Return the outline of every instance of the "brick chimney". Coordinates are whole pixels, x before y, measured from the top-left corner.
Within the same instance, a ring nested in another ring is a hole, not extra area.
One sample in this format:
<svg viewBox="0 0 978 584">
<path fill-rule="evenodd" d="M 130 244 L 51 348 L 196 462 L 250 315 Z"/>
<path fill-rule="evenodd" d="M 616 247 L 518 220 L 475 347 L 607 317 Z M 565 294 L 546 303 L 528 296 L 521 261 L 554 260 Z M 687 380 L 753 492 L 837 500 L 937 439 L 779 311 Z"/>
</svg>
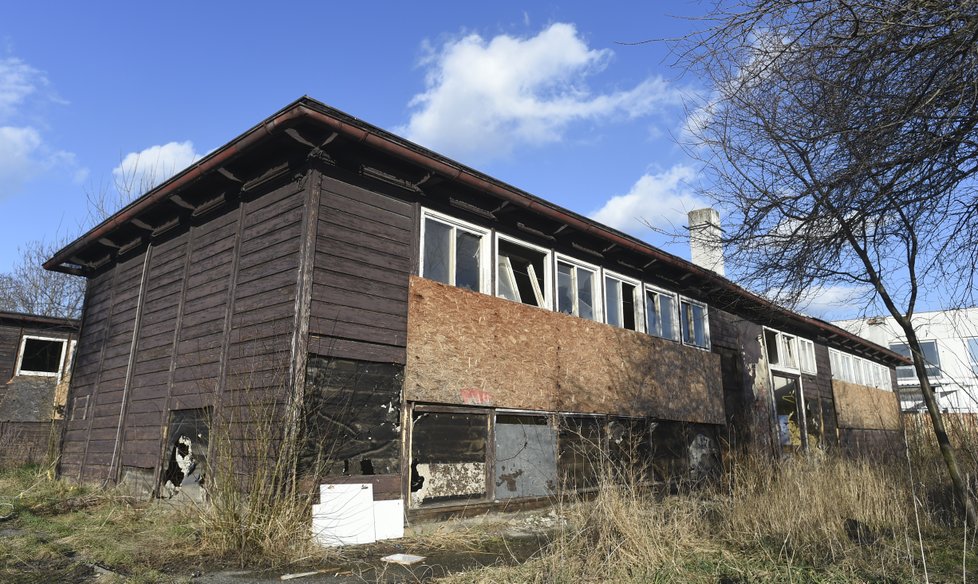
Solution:
<svg viewBox="0 0 978 584">
<path fill-rule="evenodd" d="M 688 216 L 690 239 L 691 257 L 692 263 L 721 275 L 725 275 L 722 244 L 722 233 L 719 214 L 713 207 L 689 211 Z"/>
</svg>

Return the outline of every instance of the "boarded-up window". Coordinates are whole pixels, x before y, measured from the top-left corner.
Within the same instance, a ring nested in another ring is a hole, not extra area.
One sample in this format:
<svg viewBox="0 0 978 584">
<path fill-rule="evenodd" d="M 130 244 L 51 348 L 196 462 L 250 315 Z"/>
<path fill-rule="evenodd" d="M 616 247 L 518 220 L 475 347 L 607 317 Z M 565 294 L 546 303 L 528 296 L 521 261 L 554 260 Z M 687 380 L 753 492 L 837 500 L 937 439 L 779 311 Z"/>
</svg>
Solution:
<svg viewBox="0 0 978 584">
<path fill-rule="evenodd" d="M 303 446 L 300 457 L 300 467 L 304 473 L 318 476 L 344 475 L 398 474 L 400 467 L 400 392 L 403 379 L 403 367 L 399 365 L 323 357 L 311 355 L 307 364 L 304 410 Z"/>
<path fill-rule="evenodd" d="M 494 474 L 495 496 L 497 500 L 516 498 L 548 496 L 554 494 L 557 486 L 556 435 L 546 416 L 514 415 L 505 415 L 501 414 L 496 416 L 495 429 L 495 461 Z"/>
<path fill-rule="evenodd" d="M 416 411 L 413 417 L 411 497 L 412 505 L 454 502 L 484 499 L 486 495 L 486 469 L 488 434 L 488 414 L 454 412 Z"/>
</svg>

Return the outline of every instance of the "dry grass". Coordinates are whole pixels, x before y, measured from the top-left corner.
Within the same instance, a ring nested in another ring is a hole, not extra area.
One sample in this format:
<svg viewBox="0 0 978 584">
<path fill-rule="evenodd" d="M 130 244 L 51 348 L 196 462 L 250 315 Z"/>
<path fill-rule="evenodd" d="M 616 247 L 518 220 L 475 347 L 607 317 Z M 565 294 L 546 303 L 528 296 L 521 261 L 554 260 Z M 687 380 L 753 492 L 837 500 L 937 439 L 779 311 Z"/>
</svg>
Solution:
<svg viewBox="0 0 978 584">
<path fill-rule="evenodd" d="M 944 461 L 937 453 L 937 446 L 930 420 L 926 414 L 911 414 L 904 416 L 907 437 L 908 455 L 913 473 L 914 491 L 923 512 L 929 520 L 941 525 L 960 525 L 962 514 L 961 506 L 955 498 Z M 944 414 L 944 421 L 952 445 L 956 451 L 958 463 L 970 486 L 973 498 L 978 496 L 978 414 Z"/>
<path fill-rule="evenodd" d="M 250 400 L 246 413 L 250 423 L 244 424 L 232 418 L 211 425 L 211 455 L 208 503 L 199 509 L 202 547 L 212 554 L 234 560 L 240 565 L 265 564 L 273 567 L 288 564 L 316 553 L 310 538 L 311 494 L 299 492 L 296 476 L 295 452 L 296 436 L 282 435 L 279 404 Z M 244 437 L 234 434 L 246 427 L 250 432 Z"/>
<path fill-rule="evenodd" d="M 493 568 L 453 576 L 455 582 L 537 582 L 541 583 L 586 582 L 838 582 L 869 581 L 914 582 L 923 580 L 924 565 L 921 559 L 910 491 L 904 466 L 828 457 L 814 457 L 779 460 L 746 458 L 729 463 L 727 475 L 716 488 L 675 496 L 657 497 L 633 484 L 609 484 L 606 478 L 596 499 L 564 505 L 561 511 L 567 522 L 557 530 L 551 545 L 522 566 Z M 962 570 L 978 571 L 973 545 L 967 554 L 962 548 L 962 532 L 951 530 L 932 517 L 924 517 L 923 538 L 930 578 L 961 580 Z"/>
</svg>

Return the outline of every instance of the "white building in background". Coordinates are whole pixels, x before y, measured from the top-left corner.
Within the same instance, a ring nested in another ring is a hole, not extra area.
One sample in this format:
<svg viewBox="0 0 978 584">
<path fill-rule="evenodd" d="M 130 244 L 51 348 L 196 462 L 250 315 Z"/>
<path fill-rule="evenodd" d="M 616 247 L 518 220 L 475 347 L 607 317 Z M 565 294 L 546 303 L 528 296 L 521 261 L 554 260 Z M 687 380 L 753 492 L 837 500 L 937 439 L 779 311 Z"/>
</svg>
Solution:
<svg viewBox="0 0 978 584">
<path fill-rule="evenodd" d="M 918 313 L 912 319 L 928 365 L 928 376 L 942 411 L 967 412 L 978 412 L 978 308 L 972 308 Z M 904 355 L 910 355 L 905 338 L 892 317 L 872 317 L 862 319 L 838 321 L 834 324 Z M 925 410 L 916 375 L 912 366 L 897 367 L 897 378 L 902 407 L 906 411 Z"/>
</svg>

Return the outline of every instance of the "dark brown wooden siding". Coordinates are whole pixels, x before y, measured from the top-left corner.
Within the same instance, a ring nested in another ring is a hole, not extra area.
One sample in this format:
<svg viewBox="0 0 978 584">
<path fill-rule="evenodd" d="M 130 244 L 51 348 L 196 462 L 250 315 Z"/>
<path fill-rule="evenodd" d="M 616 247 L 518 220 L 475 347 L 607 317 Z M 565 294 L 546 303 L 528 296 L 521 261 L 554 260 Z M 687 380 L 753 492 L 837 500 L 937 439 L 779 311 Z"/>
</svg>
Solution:
<svg viewBox="0 0 978 584">
<path fill-rule="evenodd" d="M 171 411 L 223 406 L 230 412 L 247 406 L 251 392 L 276 391 L 276 399 L 286 400 L 295 313 L 299 250 L 305 199 L 302 184 L 289 182 L 210 217 L 89 280 L 82 333 L 70 395 L 61 471 L 64 476 L 87 480 L 116 479 L 118 465 L 158 469 L 161 462 L 163 434 Z M 145 261 L 146 270 L 141 309 L 137 310 Z M 124 418 L 117 447 L 120 413 Z M 118 458 L 113 462 L 113 451 L 118 447 Z"/>
<path fill-rule="evenodd" d="M 360 360 L 405 364 L 407 301 L 416 210 L 412 204 L 324 176 L 322 185 L 311 308 L 309 351 L 314 354 Z"/>
<path fill-rule="evenodd" d="M 4 384 L 12 377 L 16 364 L 16 358 L 21 336 L 21 327 L 17 326 L 0 326 L 0 385 Z M 0 386 L 0 399 L 4 390 Z"/>
</svg>

